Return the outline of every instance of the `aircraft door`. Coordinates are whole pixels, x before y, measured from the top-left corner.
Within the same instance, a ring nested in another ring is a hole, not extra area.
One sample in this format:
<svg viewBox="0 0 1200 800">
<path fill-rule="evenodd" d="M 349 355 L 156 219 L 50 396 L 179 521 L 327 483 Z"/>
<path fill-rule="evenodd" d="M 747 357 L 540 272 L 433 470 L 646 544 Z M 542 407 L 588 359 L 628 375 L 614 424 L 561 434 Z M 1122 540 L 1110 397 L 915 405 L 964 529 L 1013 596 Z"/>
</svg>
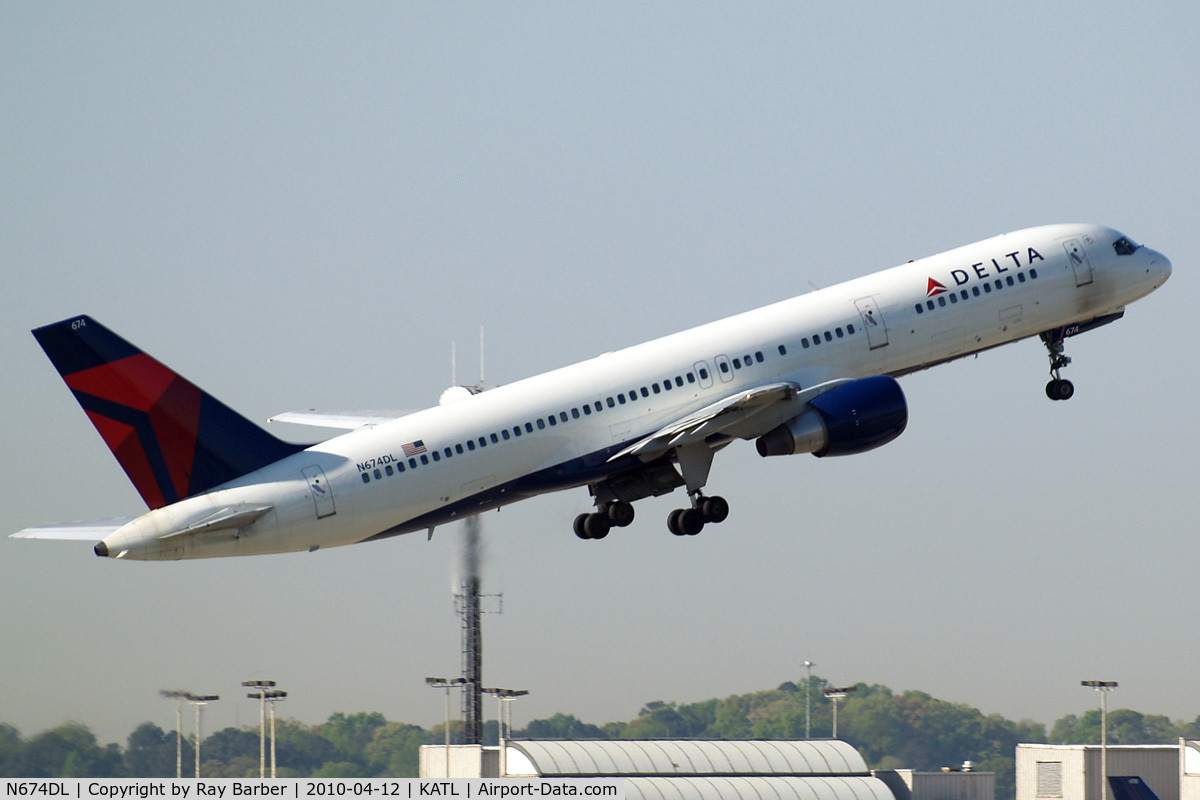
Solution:
<svg viewBox="0 0 1200 800">
<path fill-rule="evenodd" d="M 888 345 L 889 341 L 886 325 L 877 303 L 873 297 L 866 297 L 854 301 L 867 334 L 869 349 L 873 350 Z"/>
<path fill-rule="evenodd" d="M 1077 288 L 1093 283 L 1092 269 L 1085 249 L 1079 239 L 1070 239 L 1065 241 L 1063 245 L 1075 276 Z"/>
<path fill-rule="evenodd" d="M 313 465 L 303 469 L 302 472 L 306 479 L 315 504 L 315 512 L 318 519 L 334 515 L 336 512 L 332 488 L 320 466 Z"/>
<path fill-rule="evenodd" d="M 699 361 L 694 364 L 695 373 L 701 389 L 705 389 L 710 388 L 713 384 L 713 378 L 706 361 Z"/>
</svg>

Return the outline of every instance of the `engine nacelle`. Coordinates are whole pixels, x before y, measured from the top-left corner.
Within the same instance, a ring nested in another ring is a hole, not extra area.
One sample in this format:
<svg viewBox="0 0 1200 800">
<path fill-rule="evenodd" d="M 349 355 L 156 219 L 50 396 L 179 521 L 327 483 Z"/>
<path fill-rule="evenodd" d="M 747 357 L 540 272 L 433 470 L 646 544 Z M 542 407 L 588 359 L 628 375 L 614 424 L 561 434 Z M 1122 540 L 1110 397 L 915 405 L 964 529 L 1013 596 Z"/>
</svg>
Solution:
<svg viewBox="0 0 1200 800">
<path fill-rule="evenodd" d="M 805 411 L 757 439 L 756 446 L 761 457 L 809 452 L 818 457 L 856 454 L 876 448 L 891 441 L 902 433 L 907 423 L 907 407 L 903 393 L 897 381 L 889 376 L 883 375 L 848 382 L 813 399 Z"/>
</svg>

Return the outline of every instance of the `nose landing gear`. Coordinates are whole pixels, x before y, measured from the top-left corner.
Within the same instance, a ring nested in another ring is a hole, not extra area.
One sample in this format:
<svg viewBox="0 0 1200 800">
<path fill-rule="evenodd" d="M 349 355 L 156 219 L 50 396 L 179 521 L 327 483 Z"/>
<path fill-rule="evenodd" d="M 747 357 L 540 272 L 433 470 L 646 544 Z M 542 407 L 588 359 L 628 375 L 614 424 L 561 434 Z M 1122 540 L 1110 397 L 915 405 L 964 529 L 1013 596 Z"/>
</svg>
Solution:
<svg viewBox="0 0 1200 800">
<path fill-rule="evenodd" d="M 1064 338 L 1060 330 L 1041 333 L 1041 337 L 1049 353 L 1051 381 L 1047 383 L 1045 389 L 1047 397 L 1052 400 L 1068 400 L 1074 395 L 1074 387 L 1071 381 L 1061 378 L 1060 370 L 1071 363 L 1071 359 L 1064 354 Z"/>
</svg>

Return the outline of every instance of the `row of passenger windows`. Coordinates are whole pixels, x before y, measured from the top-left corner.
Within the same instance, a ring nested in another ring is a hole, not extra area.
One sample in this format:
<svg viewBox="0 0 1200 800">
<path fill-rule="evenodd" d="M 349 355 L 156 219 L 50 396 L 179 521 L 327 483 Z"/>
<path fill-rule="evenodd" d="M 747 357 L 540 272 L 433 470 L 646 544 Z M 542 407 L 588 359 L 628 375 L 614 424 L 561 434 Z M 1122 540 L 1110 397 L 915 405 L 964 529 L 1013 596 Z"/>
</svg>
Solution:
<svg viewBox="0 0 1200 800">
<path fill-rule="evenodd" d="M 827 330 L 820 334 L 816 334 L 811 337 L 811 346 L 818 346 L 823 342 L 832 342 L 835 337 L 839 339 L 844 338 L 846 334 L 853 335 L 856 327 L 852 324 L 847 324 L 844 330 L 840 325 L 832 330 Z M 810 340 L 808 336 L 801 339 L 801 346 L 806 349 L 810 347 Z"/>
<path fill-rule="evenodd" d="M 420 466 L 450 458 L 516 438 L 588 416 L 601 413 L 605 407 L 612 408 L 682 388 L 687 384 L 696 384 L 698 375 L 700 381 L 710 381 L 711 377 L 707 367 L 699 367 L 696 371 L 674 376 L 652 384 L 624 392 L 564 411 L 495 432 L 439 450 L 435 449 L 407 458 L 407 469 L 415 469 Z M 717 363 L 722 373 L 728 373 L 765 362 L 765 355 L 760 351 L 730 359 L 722 357 Z M 401 473 L 406 471 L 405 461 L 400 460 L 392 464 L 361 472 L 362 483 Z M 780 344 L 779 349 L 781 355 L 786 354 L 786 348 Z"/>
<path fill-rule="evenodd" d="M 963 289 L 956 291 L 949 291 L 936 297 L 937 306 L 935 306 L 935 299 L 929 299 L 923 304 L 918 302 L 915 306 L 915 311 L 921 315 L 925 310 L 934 311 L 935 307 L 945 307 L 947 303 L 954 304 L 958 303 L 960 299 L 965 301 L 973 297 L 979 297 L 983 294 L 990 294 L 993 290 L 1000 291 L 1006 286 L 1011 287 L 1019 283 L 1024 283 L 1028 280 L 1036 280 L 1038 276 L 1036 268 L 1032 268 L 1025 272 L 1018 273 L 1015 277 L 1010 275 L 1003 279 L 998 278 L 993 281 L 986 281 L 972 287 L 970 291 Z"/>
</svg>

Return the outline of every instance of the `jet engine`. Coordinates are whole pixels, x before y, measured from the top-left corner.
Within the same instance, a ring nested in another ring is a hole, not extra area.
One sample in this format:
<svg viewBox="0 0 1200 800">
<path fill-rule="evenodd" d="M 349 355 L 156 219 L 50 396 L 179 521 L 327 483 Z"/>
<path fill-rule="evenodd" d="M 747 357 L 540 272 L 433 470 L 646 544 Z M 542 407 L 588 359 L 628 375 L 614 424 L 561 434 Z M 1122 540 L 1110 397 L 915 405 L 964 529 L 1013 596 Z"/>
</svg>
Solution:
<svg viewBox="0 0 1200 800">
<path fill-rule="evenodd" d="M 907 405 L 902 391 L 896 380 L 886 374 L 845 383 L 815 398 L 803 412 L 757 439 L 756 448 L 762 457 L 809 452 L 818 457 L 856 454 L 876 448 L 891 441 L 902 433 L 907 423 Z"/>
</svg>

